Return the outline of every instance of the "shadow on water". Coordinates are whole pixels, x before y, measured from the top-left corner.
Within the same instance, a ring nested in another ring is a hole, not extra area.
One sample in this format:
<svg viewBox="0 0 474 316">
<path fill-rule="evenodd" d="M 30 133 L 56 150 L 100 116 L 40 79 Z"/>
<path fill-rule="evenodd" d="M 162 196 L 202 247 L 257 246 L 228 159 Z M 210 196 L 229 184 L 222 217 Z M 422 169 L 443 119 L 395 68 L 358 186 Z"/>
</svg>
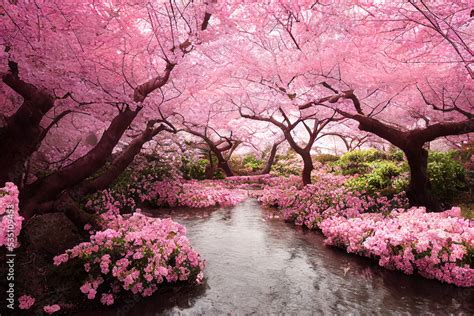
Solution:
<svg viewBox="0 0 474 316">
<path fill-rule="evenodd" d="M 411 315 L 427 314 L 446 315 L 450 314 L 470 315 L 474 314 L 474 288 L 460 288 L 415 276 L 407 276 L 399 272 L 385 270 L 369 259 L 347 254 L 341 250 L 324 246 L 323 238 L 320 234 L 297 228 L 278 219 L 268 219 L 267 212 L 254 200 L 250 199 L 232 208 L 207 209 L 201 210 L 179 209 L 168 210 L 162 209 L 153 211 L 153 216 L 169 217 L 186 226 L 192 244 L 206 260 L 206 284 L 196 288 L 185 287 L 156 294 L 152 297 L 135 303 L 95 313 L 87 313 L 87 315 L 131 315 L 135 316 L 186 314 L 223 314 L 274 313 L 279 312 L 305 314 L 350 314 Z"/>
</svg>

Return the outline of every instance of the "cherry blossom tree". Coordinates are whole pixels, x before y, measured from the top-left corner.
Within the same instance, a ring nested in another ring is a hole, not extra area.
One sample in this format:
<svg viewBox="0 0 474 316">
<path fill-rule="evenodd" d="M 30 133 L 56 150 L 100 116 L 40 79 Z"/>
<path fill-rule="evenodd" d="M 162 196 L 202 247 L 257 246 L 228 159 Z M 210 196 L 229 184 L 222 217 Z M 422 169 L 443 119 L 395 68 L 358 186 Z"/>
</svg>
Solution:
<svg viewBox="0 0 474 316">
<path fill-rule="evenodd" d="M 303 160 L 303 164 L 302 179 L 304 184 L 311 184 L 311 173 L 314 168 L 311 156 L 311 150 L 319 134 L 328 124 L 334 120 L 336 112 L 329 116 L 325 117 L 319 116 L 317 112 L 300 115 L 296 117 L 292 117 L 289 113 L 285 112 L 281 107 L 273 111 L 269 110 L 257 112 L 253 109 L 246 106 L 238 105 L 239 112 L 242 117 L 253 120 L 263 121 L 271 123 L 280 129 L 290 146 Z M 307 133 L 307 141 L 302 144 L 296 139 L 295 129 L 299 126 L 303 126 Z"/>
<path fill-rule="evenodd" d="M 14 145 L 19 155 L 2 149 L 2 181 L 18 180 L 26 160 L 35 151 L 49 129 L 41 127 L 41 121 L 46 114 L 53 109 L 57 99 L 68 99 L 70 108 L 92 104 L 96 107 L 114 109 L 118 112 L 94 148 L 85 155 L 58 171 L 27 186 L 22 192 L 23 210 L 30 216 L 33 208 L 56 197 L 63 190 L 78 184 L 103 166 L 124 133 L 145 106 L 147 97 L 154 91 L 161 88 L 169 81 L 171 72 L 184 56 L 192 51 L 197 42 L 197 35 L 207 28 L 211 14 L 205 11 L 208 5 L 170 2 L 155 6 L 147 2 L 138 1 L 132 5 L 126 2 L 120 3 L 98 2 L 90 6 L 88 2 L 52 2 L 39 5 L 13 2 L 2 8 L 7 16 L 7 21 L 1 31 L 6 39 L 2 56 L 2 63 L 8 61 L 9 69 L 3 69 L 2 80 L 25 99 L 22 105 L 11 117 L 6 119 L 7 125 L 3 127 L 2 148 L 6 148 L 18 139 L 23 146 Z M 52 120 L 57 121 L 69 113 L 63 112 Z M 156 76 L 156 70 L 162 67 L 165 71 Z M 34 19 L 39 23 L 29 24 Z M 89 100 L 83 102 L 79 98 Z"/>
</svg>

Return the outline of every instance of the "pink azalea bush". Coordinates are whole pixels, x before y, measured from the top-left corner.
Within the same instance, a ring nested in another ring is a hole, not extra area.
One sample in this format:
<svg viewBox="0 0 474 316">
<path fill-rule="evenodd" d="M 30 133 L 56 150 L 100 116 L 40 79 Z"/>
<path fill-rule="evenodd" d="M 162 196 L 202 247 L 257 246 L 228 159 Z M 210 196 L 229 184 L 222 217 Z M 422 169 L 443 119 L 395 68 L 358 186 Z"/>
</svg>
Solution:
<svg viewBox="0 0 474 316">
<path fill-rule="evenodd" d="M 222 181 L 200 181 L 192 180 L 186 181 L 181 179 L 173 180 L 168 179 L 163 181 L 159 181 L 153 184 L 149 191 L 141 195 L 141 201 L 150 203 L 157 206 L 179 206 L 195 208 L 201 208 L 215 206 L 231 206 L 237 204 L 243 200 L 246 196 L 243 192 L 237 189 L 230 189 L 226 187 Z"/>
<path fill-rule="evenodd" d="M 182 206 L 180 207 L 201 208 L 215 206 L 229 206 L 236 205 L 248 196 L 243 186 L 237 188 L 235 182 L 213 181 L 203 181 L 176 179 L 168 179 L 149 183 L 144 183 L 138 187 L 129 188 L 126 192 L 111 190 L 104 190 L 91 199 L 86 203 L 86 207 L 95 211 L 101 214 L 106 213 L 105 217 L 112 216 L 123 213 L 132 213 L 136 208 L 137 204 L 145 204 L 155 207 L 167 206 L 172 207 Z"/>
<path fill-rule="evenodd" d="M 23 217 L 19 215 L 19 191 L 15 184 L 8 181 L 3 188 L 0 188 L 0 222 L 1 226 L 0 237 L 0 247 L 5 246 L 10 251 L 20 246 L 18 239 L 22 227 Z"/>
<path fill-rule="evenodd" d="M 366 213 L 354 218 L 349 218 L 342 216 L 336 216 L 323 220 L 319 226 L 326 237 L 325 243 L 345 248 L 349 252 L 376 258 L 381 266 L 402 271 L 407 274 L 417 273 L 425 277 L 465 287 L 474 286 L 474 270 L 473 266 L 474 246 L 474 226 L 471 220 L 460 218 L 460 209 L 456 208 L 440 213 L 427 213 L 424 208 L 412 208 L 407 211 L 403 210 L 395 210 L 388 215 Z"/>
<path fill-rule="evenodd" d="M 387 212 L 396 207 L 404 206 L 408 203 L 403 196 L 396 196 L 391 199 L 384 196 L 374 196 L 361 192 L 353 192 L 343 186 L 348 177 L 320 172 L 314 184 L 309 185 L 302 187 L 301 180 L 297 177 L 291 177 L 284 181 L 280 179 L 265 187 L 263 191 L 258 195 L 258 200 L 267 206 L 275 206 L 281 209 L 283 214 L 283 218 L 287 221 L 293 222 L 297 225 L 303 225 L 311 229 L 316 228 L 323 219 L 336 215 L 347 217 L 354 217 L 366 212 Z"/>
<path fill-rule="evenodd" d="M 191 248 L 189 241 L 185 235 L 185 227 L 168 219 L 151 218 L 136 212 L 127 219 L 119 215 L 109 222 L 106 230 L 97 232 L 90 237 L 90 241 L 82 243 L 54 258 L 54 264 L 58 266 L 74 262 L 80 264 L 86 276 L 79 290 L 90 299 L 96 299 L 106 306 L 114 303 L 116 297 L 123 291 L 129 291 L 136 295 L 151 296 L 161 284 L 170 283 L 181 281 L 202 282 L 204 263 L 197 252 Z"/>
</svg>

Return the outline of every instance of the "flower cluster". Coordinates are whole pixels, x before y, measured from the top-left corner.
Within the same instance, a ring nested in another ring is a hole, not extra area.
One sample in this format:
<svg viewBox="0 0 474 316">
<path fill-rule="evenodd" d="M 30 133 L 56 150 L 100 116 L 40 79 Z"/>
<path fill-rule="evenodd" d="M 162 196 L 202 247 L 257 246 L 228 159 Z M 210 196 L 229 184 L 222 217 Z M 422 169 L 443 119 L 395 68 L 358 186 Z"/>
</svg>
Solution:
<svg viewBox="0 0 474 316">
<path fill-rule="evenodd" d="M 89 242 L 84 242 L 54 258 L 54 264 L 58 266 L 72 261 L 81 265 L 87 276 L 80 289 L 89 299 L 99 299 L 102 304 L 111 305 L 121 292 L 127 291 L 144 296 L 151 296 L 161 284 L 181 281 L 202 282 L 204 263 L 197 252 L 191 248 L 189 241 L 185 235 L 185 227 L 168 219 L 151 218 L 136 212 L 127 219 L 118 214 L 114 220 L 110 221 L 106 230 L 98 232 L 91 236 Z"/>
<path fill-rule="evenodd" d="M 131 188 L 125 193 L 118 192 L 113 190 L 105 190 L 96 195 L 86 203 L 86 207 L 102 215 L 105 220 L 112 220 L 117 214 L 131 213 L 135 210 L 137 204 L 146 204 L 155 207 L 167 206 L 171 207 L 182 206 L 180 207 L 201 208 L 215 206 L 231 206 L 239 203 L 247 197 L 246 187 L 251 184 L 234 181 L 203 181 L 176 179 L 168 179 L 161 181 L 157 181 L 152 183 L 144 184 L 138 188 Z"/>
<path fill-rule="evenodd" d="M 48 314 L 52 314 L 60 310 L 61 309 L 59 305 L 57 304 L 53 304 L 55 305 L 48 305 L 43 307 L 43 311 Z"/>
<path fill-rule="evenodd" d="M 348 218 L 341 216 L 336 216 L 323 220 L 319 226 L 326 237 L 325 243 L 345 248 L 349 252 L 376 258 L 381 266 L 391 269 L 400 270 L 407 274 L 417 273 L 427 278 L 432 278 L 459 286 L 474 286 L 474 270 L 473 266 L 474 244 L 474 228 L 471 220 L 460 218 L 460 209 L 456 208 L 440 213 L 426 213 L 425 208 L 412 208 L 407 211 L 403 210 L 394 210 L 389 215 L 377 214 L 363 214 L 354 218 Z"/>
<path fill-rule="evenodd" d="M 0 188 L 0 223 L 1 227 L 0 236 L 0 246 L 6 246 L 11 251 L 15 248 L 19 247 L 18 237 L 21 230 L 23 219 L 19 214 L 19 191 L 15 184 L 7 182 L 4 188 Z"/>
<path fill-rule="evenodd" d="M 379 212 L 386 213 L 396 207 L 400 207 L 406 205 L 406 200 L 401 196 L 397 196 L 391 199 L 383 196 L 374 196 L 361 192 L 353 192 L 344 187 L 343 185 L 347 177 L 324 173 L 319 173 L 316 183 L 302 187 L 298 178 L 294 177 L 288 178 L 288 181 L 280 181 L 277 183 L 273 183 L 266 187 L 258 197 L 259 201 L 268 206 L 275 206 L 282 209 L 284 219 L 288 221 L 293 222 L 297 225 L 303 225 L 311 229 L 316 228 L 323 219 L 336 215 L 343 216 L 349 218 L 357 216 L 362 213 L 371 212 Z"/>
<path fill-rule="evenodd" d="M 245 192 L 239 189 L 228 188 L 223 181 L 201 181 L 191 180 L 187 181 L 183 180 L 163 180 L 155 183 L 152 189 L 145 194 L 141 195 L 141 202 L 148 202 L 155 206 L 178 206 L 196 208 L 201 208 L 215 206 L 228 206 L 235 205 L 242 201 L 246 196 Z"/>
<path fill-rule="evenodd" d="M 94 197 L 90 199 L 86 202 L 85 207 L 96 212 L 96 213 L 101 215 L 101 216 L 105 221 L 112 220 L 119 214 L 130 213 L 134 212 L 136 209 L 136 202 L 134 198 L 128 194 L 123 193 L 113 190 L 107 189 L 109 190 L 104 190 L 94 195 Z"/>
<path fill-rule="evenodd" d="M 35 298 L 32 297 L 28 295 L 23 295 L 18 298 L 19 305 L 19 309 L 22 309 L 27 310 L 31 308 L 31 306 L 33 306 L 35 302 Z"/>
</svg>

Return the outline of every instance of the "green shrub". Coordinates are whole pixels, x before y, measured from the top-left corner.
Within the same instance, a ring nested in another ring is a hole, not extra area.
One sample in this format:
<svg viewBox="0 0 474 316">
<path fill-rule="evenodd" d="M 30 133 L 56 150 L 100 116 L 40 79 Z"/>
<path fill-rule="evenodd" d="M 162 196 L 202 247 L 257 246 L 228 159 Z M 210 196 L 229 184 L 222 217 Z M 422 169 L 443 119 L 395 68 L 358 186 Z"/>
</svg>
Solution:
<svg viewBox="0 0 474 316">
<path fill-rule="evenodd" d="M 323 164 L 331 163 L 335 162 L 339 160 L 339 156 L 330 154 L 319 154 L 312 157 L 313 161 L 315 161 L 319 162 Z"/>
<path fill-rule="evenodd" d="M 380 192 L 381 194 L 388 195 L 406 190 L 409 182 L 409 168 L 402 151 L 396 150 L 386 153 L 372 149 L 367 150 L 359 150 L 346 153 L 334 164 L 337 168 L 337 172 L 347 175 L 351 175 L 358 174 L 359 176 L 351 179 L 346 182 L 347 186 L 355 190 L 364 191 L 371 193 Z M 430 151 L 428 158 L 428 176 L 430 180 L 432 193 L 442 202 L 447 203 L 451 202 L 457 193 L 466 186 L 465 175 L 463 164 L 459 161 L 463 156 L 456 151 L 442 152 Z"/>
<path fill-rule="evenodd" d="M 132 170 L 128 169 L 127 169 L 118 177 L 112 185 L 112 189 L 116 191 L 122 191 L 128 189 L 128 188 L 132 183 L 132 178 L 133 174 Z"/>
<path fill-rule="evenodd" d="M 458 190 L 464 188 L 465 184 L 465 174 L 463 165 L 453 157 L 455 157 L 457 153 L 453 151 L 445 152 L 437 152 L 433 151 L 429 153 L 428 160 L 428 175 L 430 180 L 432 193 L 441 201 L 446 202 L 451 202 Z"/>
<path fill-rule="evenodd" d="M 348 162 L 360 163 L 367 162 L 372 162 L 378 160 L 387 159 L 387 155 L 386 153 L 373 148 L 365 150 L 356 150 L 348 152 L 342 155 L 340 158 L 341 163 Z"/>
<path fill-rule="evenodd" d="M 404 161 L 405 157 L 404 152 L 398 149 L 396 149 L 391 151 L 390 151 L 388 155 L 388 159 L 392 161 Z"/>
<path fill-rule="evenodd" d="M 244 168 L 249 169 L 254 172 L 255 171 L 262 169 L 264 167 L 264 163 L 263 160 L 257 159 L 254 155 L 250 154 L 245 156 L 242 161 L 242 164 Z"/>
<path fill-rule="evenodd" d="M 192 160 L 185 157 L 181 157 L 182 162 L 180 170 L 181 171 L 184 178 L 189 180 L 190 179 L 204 180 L 206 177 L 206 168 L 209 163 L 209 159 L 204 159 Z"/>
<path fill-rule="evenodd" d="M 385 153 L 376 149 L 369 149 L 367 150 L 356 150 L 348 152 L 341 156 L 335 164 L 343 175 L 362 174 L 366 173 L 370 171 L 370 169 L 367 163 L 372 162 L 379 160 L 387 159 L 388 155 Z"/>
<path fill-rule="evenodd" d="M 396 164 L 395 162 L 385 160 L 381 161 L 376 161 L 364 164 L 368 170 L 366 173 L 362 174 L 357 177 L 349 179 L 346 183 L 346 186 L 357 191 L 366 191 L 371 194 L 378 192 L 384 195 L 392 195 L 400 192 L 404 190 L 408 181 L 406 179 L 405 166 Z"/>
<path fill-rule="evenodd" d="M 214 174 L 214 179 L 218 179 L 221 180 L 226 178 L 226 176 L 224 172 L 220 169 L 218 169 Z"/>
<path fill-rule="evenodd" d="M 259 159 L 253 154 L 248 154 L 243 156 L 241 155 L 235 155 L 230 159 L 229 163 L 231 168 L 236 174 L 243 175 L 248 175 L 263 169 L 265 163 L 263 160 Z"/>
</svg>

